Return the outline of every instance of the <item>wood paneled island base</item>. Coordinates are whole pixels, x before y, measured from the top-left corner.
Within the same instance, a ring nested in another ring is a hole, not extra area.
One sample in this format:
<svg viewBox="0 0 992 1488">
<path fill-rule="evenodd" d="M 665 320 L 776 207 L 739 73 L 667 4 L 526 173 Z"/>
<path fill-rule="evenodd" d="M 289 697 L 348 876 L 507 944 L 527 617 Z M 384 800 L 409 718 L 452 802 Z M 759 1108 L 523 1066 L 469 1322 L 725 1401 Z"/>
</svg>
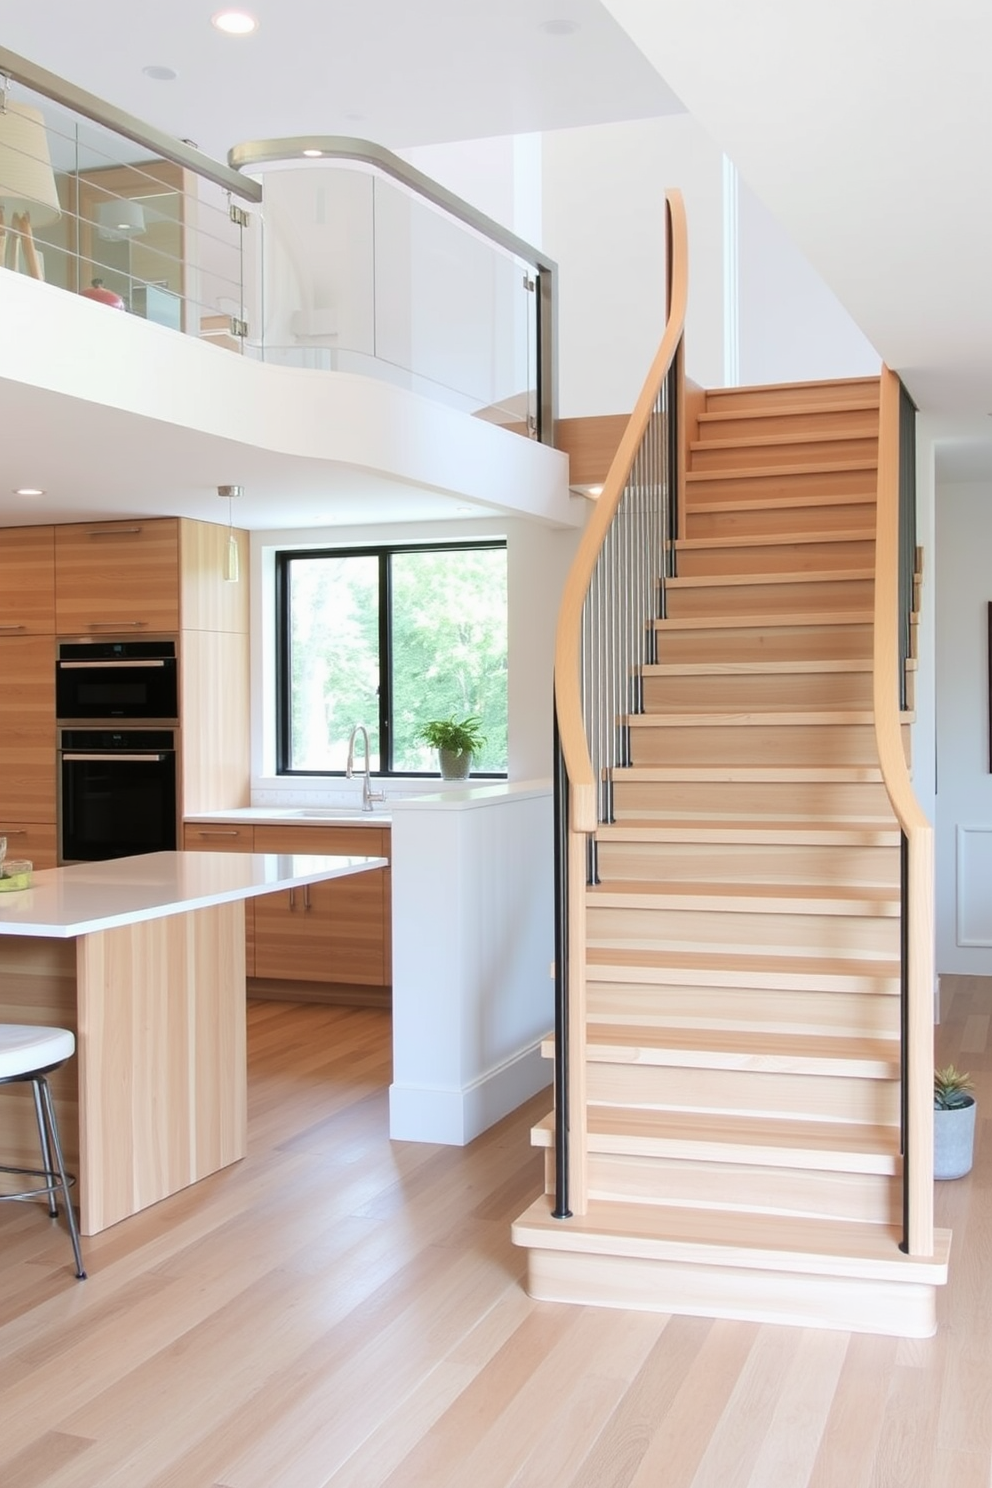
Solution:
<svg viewBox="0 0 992 1488">
<path fill-rule="evenodd" d="M 34 888 L 0 901 L 0 1015 L 4 1021 L 64 1026 L 76 1033 L 77 1054 L 52 1081 L 68 1166 L 77 1175 L 81 1233 L 91 1236 L 246 1155 L 245 898 L 380 866 L 382 859 L 246 854 L 166 853 L 40 872 Z M 4 1161 L 28 1163 L 37 1150 L 33 1108 L 28 1090 L 5 1092 L 2 1138 Z M 71 898 L 76 891 L 105 903 L 97 913 Z"/>
</svg>

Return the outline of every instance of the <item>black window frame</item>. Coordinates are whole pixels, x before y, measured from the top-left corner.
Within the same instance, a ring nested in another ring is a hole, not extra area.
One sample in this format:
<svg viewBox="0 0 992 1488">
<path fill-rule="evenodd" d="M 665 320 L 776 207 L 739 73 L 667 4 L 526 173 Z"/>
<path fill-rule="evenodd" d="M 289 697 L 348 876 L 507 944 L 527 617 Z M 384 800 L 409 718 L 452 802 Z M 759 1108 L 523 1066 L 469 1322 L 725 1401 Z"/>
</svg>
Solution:
<svg viewBox="0 0 992 1488">
<path fill-rule="evenodd" d="M 277 550 L 275 555 L 276 707 L 276 775 L 282 777 L 315 777 L 344 778 L 344 770 L 293 769 L 288 763 L 291 753 L 291 660 L 289 602 L 289 570 L 294 559 L 377 557 L 379 584 L 379 649 L 380 675 L 378 727 L 380 768 L 371 772 L 376 778 L 439 779 L 439 771 L 403 771 L 392 768 L 393 729 L 390 713 L 392 700 L 391 559 L 397 553 L 508 550 L 507 538 L 427 542 L 401 542 Z M 509 771 L 471 771 L 471 781 L 507 780 Z"/>
</svg>

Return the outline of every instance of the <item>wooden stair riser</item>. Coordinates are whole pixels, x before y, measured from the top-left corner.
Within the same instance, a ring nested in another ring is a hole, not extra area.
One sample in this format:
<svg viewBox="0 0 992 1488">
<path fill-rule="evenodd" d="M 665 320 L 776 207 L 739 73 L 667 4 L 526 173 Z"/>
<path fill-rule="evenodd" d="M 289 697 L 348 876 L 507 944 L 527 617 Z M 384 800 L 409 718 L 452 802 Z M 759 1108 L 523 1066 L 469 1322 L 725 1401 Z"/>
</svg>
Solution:
<svg viewBox="0 0 992 1488">
<path fill-rule="evenodd" d="M 692 547 L 680 542 L 676 546 L 676 572 L 681 577 L 727 574 L 789 572 L 817 572 L 872 568 L 874 561 L 874 542 L 869 536 L 839 540 L 827 539 L 807 542 L 746 543 Z"/>
<path fill-rule="evenodd" d="M 653 675 L 649 669 L 643 674 L 643 707 L 646 712 L 699 713 L 711 710 L 716 712 L 817 711 L 836 709 L 862 711 L 871 708 L 873 679 L 870 671 L 757 673 L 725 673 L 717 677 L 706 673 L 697 676 L 675 675 Z"/>
<path fill-rule="evenodd" d="M 590 1152 L 588 1163 L 589 1194 L 592 1199 L 670 1205 L 682 1205 L 733 1212 L 756 1212 L 814 1218 L 830 1218 L 893 1226 L 901 1219 L 901 1181 L 876 1174 L 854 1174 L 675 1159 L 611 1153 Z M 546 1193 L 554 1193 L 555 1173 L 554 1151 L 545 1154 Z"/>
<path fill-rule="evenodd" d="M 866 541 L 874 541 L 876 520 L 874 496 L 865 491 L 847 495 L 842 501 L 808 497 L 801 503 L 782 497 L 765 499 L 760 491 L 752 491 L 747 501 L 695 500 L 687 506 L 683 537 L 692 540 L 715 540 L 728 545 L 736 538 L 749 539 L 793 538 L 831 533 L 843 534 L 860 533 Z"/>
<path fill-rule="evenodd" d="M 809 503 L 811 497 L 821 507 L 854 502 L 860 504 L 874 501 L 878 475 L 873 461 L 860 461 L 820 467 L 815 469 L 795 468 L 689 472 L 686 477 L 686 510 L 689 515 L 696 509 L 710 507 L 715 504 L 732 511 L 740 504 L 766 506 L 772 497 L 775 503 Z M 688 530 L 683 535 L 692 537 L 700 535 Z"/>
<path fill-rule="evenodd" d="M 894 1125 L 899 1117 L 899 1085 L 895 1080 L 728 1069 L 586 1062 L 587 1097 L 590 1105 L 601 1104 L 618 1108 L 642 1107 L 667 1110 L 773 1115 L 877 1125 Z"/>
<path fill-rule="evenodd" d="M 814 956 L 893 959 L 899 955 L 901 926 L 897 918 L 793 914 L 735 913 L 647 908 L 600 908 L 592 899 L 587 910 L 587 944 L 598 949 L 625 947 L 630 950 L 649 949 L 658 951 L 706 949 L 736 950 L 751 954 L 764 951 L 772 963 L 777 956 L 803 953 Z"/>
<path fill-rule="evenodd" d="M 630 763 L 635 766 L 697 764 L 707 766 L 724 765 L 787 766 L 797 761 L 820 766 L 876 766 L 879 758 L 872 724 L 841 724 L 779 725 L 762 723 L 716 726 L 702 724 L 668 728 L 658 726 L 657 718 L 649 728 L 639 719 L 629 728 Z"/>
<path fill-rule="evenodd" d="M 698 439 L 703 442 L 781 435 L 814 436 L 821 433 L 842 433 L 878 436 L 879 412 L 877 401 L 856 406 L 854 399 L 850 404 L 828 409 L 822 405 L 790 409 L 759 407 L 740 411 L 707 409 L 700 413 L 698 421 Z"/>
<path fill-rule="evenodd" d="M 763 813 L 777 820 L 841 819 L 848 821 L 884 819 L 890 812 L 887 794 L 881 781 L 833 783 L 821 781 L 745 782 L 740 781 L 658 782 L 624 780 L 624 770 L 613 771 L 613 807 L 616 820 L 664 818 L 670 820 L 684 814 L 697 819 L 705 813 L 726 820 L 735 814 L 749 819 Z"/>
<path fill-rule="evenodd" d="M 766 471 L 780 466 L 790 468 L 845 462 L 867 464 L 877 460 L 878 446 L 877 431 L 860 434 L 806 435 L 775 435 L 761 428 L 741 438 L 708 430 L 709 438 L 691 444 L 689 467 L 693 473 L 715 470 L 746 470 L 756 467 Z"/>
<path fill-rule="evenodd" d="M 589 981 L 586 991 L 588 1028 L 592 1038 L 599 1024 L 665 1028 L 695 1028 L 722 1031 L 780 1032 L 843 1037 L 898 1038 L 900 1010 L 896 989 L 885 995 L 767 989 L 684 985 L 647 985 L 634 982 Z"/>
<path fill-rule="evenodd" d="M 672 883 L 718 881 L 723 882 L 791 884 L 796 881 L 848 885 L 867 884 L 898 889 L 900 878 L 900 856 L 898 847 L 850 845 L 819 846 L 771 844 L 671 843 L 602 841 L 596 850 L 600 881 L 635 879 Z"/>
<path fill-rule="evenodd" d="M 872 628 L 868 623 L 832 624 L 781 624 L 773 626 L 733 626 L 716 623 L 708 627 L 681 627 L 659 620 L 656 624 L 657 661 L 671 663 L 744 663 L 761 661 L 870 659 L 872 652 Z"/>
<path fill-rule="evenodd" d="M 755 410 L 768 409 L 800 411 L 812 407 L 819 409 L 831 404 L 841 406 L 853 402 L 866 403 L 877 408 L 879 403 L 879 381 L 877 377 L 843 379 L 821 382 L 809 382 L 710 389 L 706 391 L 704 409 L 708 413 L 725 413 L 735 410 Z"/>
<path fill-rule="evenodd" d="M 699 579 L 672 579 L 666 586 L 666 616 L 673 619 L 697 616 L 714 618 L 745 617 L 749 615 L 836 614 L 853 611 L 862 612 L 870 610 L 873 602 L 873 579 L 860 577 L 824 578 L 812 574 L 803 579 L 770 583 L 731 581 L 742 576 L 718 576 L 709 583 Z"/>
</svg>

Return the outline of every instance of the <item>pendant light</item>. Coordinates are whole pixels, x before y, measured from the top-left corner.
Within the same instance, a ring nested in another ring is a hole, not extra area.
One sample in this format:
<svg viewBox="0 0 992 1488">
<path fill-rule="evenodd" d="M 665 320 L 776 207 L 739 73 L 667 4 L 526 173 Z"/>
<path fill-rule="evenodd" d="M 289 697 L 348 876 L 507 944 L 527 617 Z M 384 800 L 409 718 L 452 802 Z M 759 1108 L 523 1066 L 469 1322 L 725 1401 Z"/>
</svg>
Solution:
<svg viewBox="0 0 992 1488">
<path fill-rule="evenodd" d="M 233 499 L 243 494 L 243 487 L 239 485 L 219 485 L 217 491 L 219 496 L 228 500 L 229 533 L 226 551 L 224 574 L 225 581 L 232 583 L 240 582 L 240 564 L 238 543 L 233 527 Z"/>
</svg>

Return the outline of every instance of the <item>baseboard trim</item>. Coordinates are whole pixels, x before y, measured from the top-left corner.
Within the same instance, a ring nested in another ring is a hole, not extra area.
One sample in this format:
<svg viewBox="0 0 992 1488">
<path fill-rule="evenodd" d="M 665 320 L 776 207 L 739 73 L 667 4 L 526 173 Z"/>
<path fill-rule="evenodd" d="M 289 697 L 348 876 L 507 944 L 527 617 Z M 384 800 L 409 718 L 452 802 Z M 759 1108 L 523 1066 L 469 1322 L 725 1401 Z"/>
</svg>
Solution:
<svg viewBox="0 0 992 1488">
<path fill-rule="evenodd" d="M 548 1064 L 540 1055 L 540 1039 L 532 1045 L 464 1087 L 432 1087 L 405 1085 L 395 1082 L 390 1087 L 390 1135 L 391 1139 L 463 1146 L 550 1084 L 551 1075 Z"/>
</svg>

